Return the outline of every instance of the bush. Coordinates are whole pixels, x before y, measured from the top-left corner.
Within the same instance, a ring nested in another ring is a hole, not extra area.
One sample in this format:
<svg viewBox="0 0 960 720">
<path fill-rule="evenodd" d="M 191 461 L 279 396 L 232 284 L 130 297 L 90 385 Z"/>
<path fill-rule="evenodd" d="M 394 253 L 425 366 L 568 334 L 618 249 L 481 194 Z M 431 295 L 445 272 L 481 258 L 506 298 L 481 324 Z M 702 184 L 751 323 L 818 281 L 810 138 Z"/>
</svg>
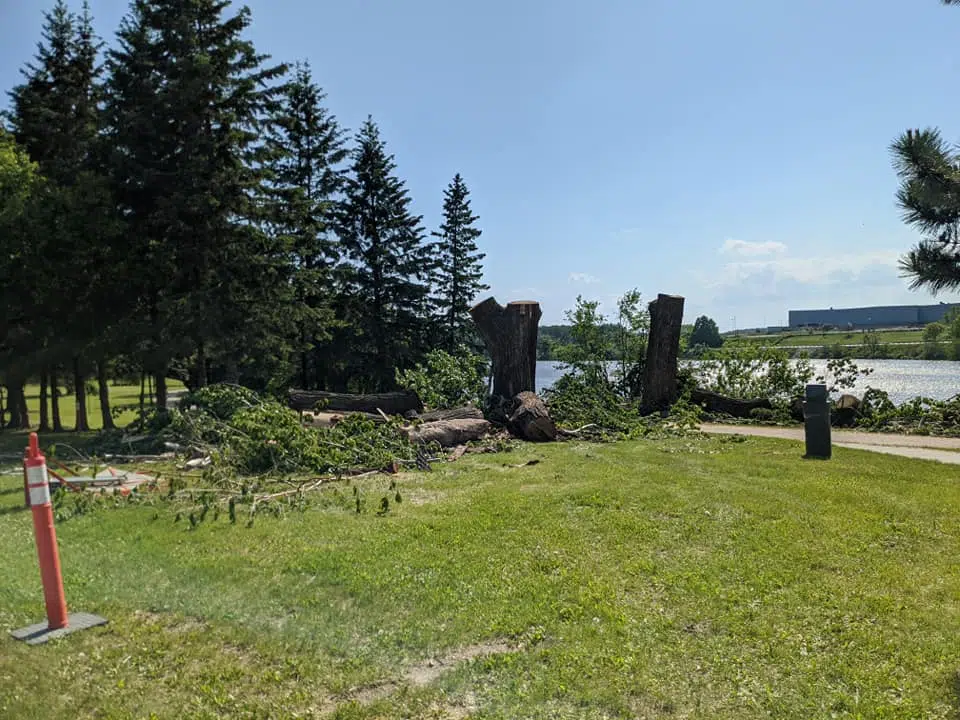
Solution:
<svg viewBox="0 0 960 720">
<path fill-rule="evenodd" d="M 467 405 L 482 406 L 486 400 L 488 364 L 486 359 L 462 347 L 455 355 L 442 350 L 433 350 L 426 355 L 426 362 L 406 371 L 396 371 L 397 384 L 402 388 L 415 391 L 426 406 L 437 409 L 451 408 Z"/>
<path fill-rule="evenodd" d="M 618 396 L 610 382 L 594 375 L 572 373 L 560 377 L 551 388 L 544 390 L 543 396 L 549 407 L 551 416 L 559 426 L 570 428 L 582 427 L 589 424 L 613 431 L 627 433 L 641 421 L 636 405 L 625 402 Z"/>
</svg>

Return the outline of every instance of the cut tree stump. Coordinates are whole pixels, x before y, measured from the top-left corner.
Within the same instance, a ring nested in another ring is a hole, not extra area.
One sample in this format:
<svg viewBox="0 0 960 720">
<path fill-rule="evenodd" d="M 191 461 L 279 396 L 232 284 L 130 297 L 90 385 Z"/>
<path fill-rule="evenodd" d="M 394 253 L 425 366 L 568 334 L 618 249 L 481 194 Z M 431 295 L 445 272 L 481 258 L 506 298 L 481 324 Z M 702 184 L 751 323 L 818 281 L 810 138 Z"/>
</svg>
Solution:
<svg viewBox="0 0 960 720">
<path fill-rule="evenodd" d="M 684 297 L 659 294 L 656 300 L 649 303 L 650 323 L 646 361 L 644 369 L 644 381 L 642 403 L 642 413 L 647 414 L 668 409 L 677 400 L 677 368 L 684 301 Z"/>
<path fill-rule="evenodd" d="M 542 314 L 539 303 L 532 301 L 511 302 L 504 307 L 491 297 L 472 308 L 470 313 L 491 356 L 493 373 L 492 395 L 510 399 L 523 391 L 535 391 L 536 360 L 538 324 Z"/>
<path fill-rule="evenodd" d="M 557 428 L 549 413 L 546 405 L 542 399 L 532 392 L 520 392 L 514 399 L 515 408 L 507 420 L 507 428 L 511 434 L 518 438 L 534 442 L 551 442 L 556 440 L 557 434 Z"/>
<path fill-rule="evenodd" d="M 289 406 L 295 410 L 301 411 L 315 410 L 318 403 L 323 403 L 323 411 L 351 411 L 375 414 L 379 410 L 389 415 L 400 415 L 412 410 L 419 413 L 424 410 L 423 404 L 415 391 L 402 391 L 372 394 L 354 394 L 298 390 L 290 389 L 289 394 Z"/>
<path fill-rule="evenodd" d="M 493 430 L 493 424 L 483 419 L 451 419 L 424 423 L 415 427 L 405 428 L 404 432 L 410 441 L 415 444 L 437 442 L 443 447 L 451 447 L 464 444 L 469 441 L 479 439 Z"/>
<path fill-rule="evenodd" d="M 773 409 L 770 399 L 753 399 L 745 400 L 733 398 L 708 391 L 699 389 L 692 389 L 690 398 L 692 402 L 713 413 L 721 413 L 740 418 L 749 418 L 753 409 Z"/>
</svg>

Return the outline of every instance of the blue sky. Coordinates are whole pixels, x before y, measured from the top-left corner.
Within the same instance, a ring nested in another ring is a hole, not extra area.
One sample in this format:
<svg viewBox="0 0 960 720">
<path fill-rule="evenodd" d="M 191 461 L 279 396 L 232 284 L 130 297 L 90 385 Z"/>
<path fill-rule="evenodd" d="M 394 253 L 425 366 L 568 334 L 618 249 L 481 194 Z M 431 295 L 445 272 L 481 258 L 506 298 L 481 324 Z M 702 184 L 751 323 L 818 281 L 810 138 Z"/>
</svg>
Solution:
<svg viewBox="0 0 960 720">
<path fill-rule="evenodd" d="M 788 309 L 931 301 L 929 294 L 909 291 L 895 261 L 917 238 L 901 221 L 893 200 L 896 184 L 887 147 L 906 127 L 940 126 L 948 139 L 960 139 L 960 100 L 952 90 L 960 74 L 960 9 L 942 7 L 937 0 L 726 0 L 606 0 L 596 3 L 550 0 L 455 2 L 448 0 L 354 0 L 343 2 L 252 0 L 253 24 L 249 34 L 260 50 L 282 61 L 309 60 L 335 114 L 350 129 L 372 113 L 429 228 L 439 221 L 443 188 L 457 171 L 467 180 L 483 232 L 487 280 L 498 300 L 535 299 L 542 303 L 545 322 L 557 322 L 579 293 L 612 309 L 616 296 L 636 286 L 649 298 L 662 291 L 686 296 L 686 319 L 709 313 L 725 329 L 786 323 Z M 0 88 L 10 88 L 34 50 L 46 1 L 0 0 Z M 127 5 L 122 0 L 90 0 L 98 30 L 109 41 Z"/>
</svg>

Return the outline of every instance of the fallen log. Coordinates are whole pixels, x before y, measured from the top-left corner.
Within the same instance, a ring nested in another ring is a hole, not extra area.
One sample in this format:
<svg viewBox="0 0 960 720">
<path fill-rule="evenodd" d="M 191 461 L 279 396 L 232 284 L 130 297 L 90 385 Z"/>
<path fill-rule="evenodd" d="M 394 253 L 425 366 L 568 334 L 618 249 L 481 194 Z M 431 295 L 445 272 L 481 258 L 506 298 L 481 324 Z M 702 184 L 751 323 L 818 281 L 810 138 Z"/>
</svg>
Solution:
<svg viewBox="0 0 960 720">
<path fill-rule="evenodd" d="M 401 391 L 371 394 L 356 394 L 298 390 L 292 389 L 289 392 L 289 407 L 300 412 L 317 409 L 318 404 L 322 404 L 321 410 L 362 412 L 374 414 L 379 410 L 389 415 L 400 415 L 412 410 L 418 413 L 423 411 L 423 404 L 415 391 Z"/>
<path fill-rule="evenodd" d="M 556 440 L 557 434 L 557 428 L 548 411 L 546 404 L 533 392 L 525 391 L 516 395 L 513 402 L 515 406 L 513 410 L 509 415 L 506 425 L 511 434 L 518 438 L 534 442 L 550 442 Z"/>
<path fill-rule="evenodd" d="M 404 431 L 411 443 L 417 444 L 438 443 L 443 447 L 450 447 L 464 444 L 469 441 L 479 439 L 493 430 L 493 424 L 483 419 L 451 419 L 424 423 L 413 427 L 405 428 Z"/>
<path fill-rule="evenodd" d="M 314 427 L 331 427 L 335 425 L 339 422 L 352 415 L 358 415 L 377 424 L 384 424 L 386 421 L 381 415 L 377 414 L 358 412 L 319 412 L 305 411 L 303 414 L 303 422 Z"/>
<path fill-rule="evenodd" d="M 712 413 L 721 413 L 739 418 L 749 418 L 754 409 L 772 409 L 772 405 L 769 399 L 757 399 L 743 400 L 722 395 L 713 392 L 694 388 L 691 393 L 691 401 Z"/>
<path fill-rule="evenodd" d="M 423 413 L 414 419 L 426 422 L 433 422 L 443 420 L 480 419 L 484 418 L 483 412 L 479 408 L 468 406 L 456 408 L 436 410 Z"/>
</svg>

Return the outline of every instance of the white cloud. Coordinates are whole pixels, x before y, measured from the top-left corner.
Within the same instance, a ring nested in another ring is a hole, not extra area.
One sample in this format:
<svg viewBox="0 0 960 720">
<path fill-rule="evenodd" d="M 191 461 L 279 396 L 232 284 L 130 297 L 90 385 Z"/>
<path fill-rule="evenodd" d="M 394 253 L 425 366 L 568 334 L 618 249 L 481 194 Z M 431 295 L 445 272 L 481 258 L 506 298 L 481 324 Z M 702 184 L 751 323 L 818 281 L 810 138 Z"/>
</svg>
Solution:
<svg viewBox="0 0 960 720">
<path fill-rule="evenodd" d="M 874 273 L 878 267 L 896 269 L 901 252 L 896 250 L 879 250 L 859 253 L 843 253 L 825 256 L 797 257 L 782 257 L 774 259 L 735 261 L 725 264 L 706 281 L 712 287 L 741 285 L 759 277 L 778 280 L 791 280 L 812 285 L 830 285 L 857 279 L 863 271 L 870 269 Z"/>
<path fill-rule="evenodd" d="M 573 283 L 592 284 L 600 282 L 599 278 L 596 277 L 587 273 L 577 272 L 572 272 L 569 276 L 569 281 Z"/>
<path fill-rule="evenodd" d="M 738 255 L 745 257 L 754 257 L 781 254 L 787 252 L 787 245 L 775 241 L 753 242 L 729 238 L 727 238 L 719 251 L 724 254 Z"/>
</svg>

